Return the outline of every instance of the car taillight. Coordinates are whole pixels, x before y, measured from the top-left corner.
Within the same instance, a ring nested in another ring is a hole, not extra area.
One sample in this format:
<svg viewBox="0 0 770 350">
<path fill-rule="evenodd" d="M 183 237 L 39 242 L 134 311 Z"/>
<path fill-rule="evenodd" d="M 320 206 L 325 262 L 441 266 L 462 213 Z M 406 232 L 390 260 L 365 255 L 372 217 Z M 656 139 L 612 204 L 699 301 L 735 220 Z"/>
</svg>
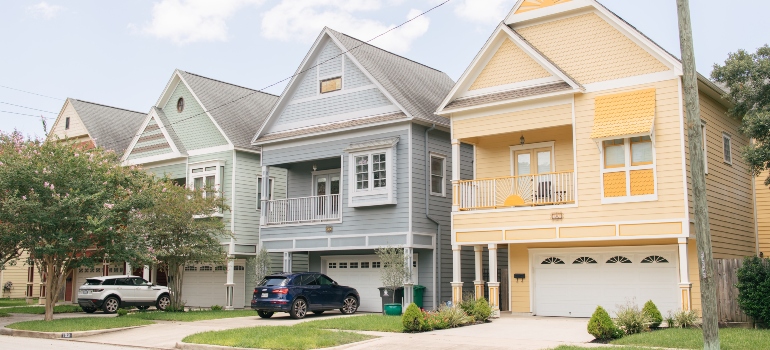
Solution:
<svg viewBox="0 0 770 350">
<path fill-rule="evenodd" d="M 275 289 L 273 292 L 277 294 L 288 294 L 288 288 L 277 288 L 279 289 Z"/>
</svg>

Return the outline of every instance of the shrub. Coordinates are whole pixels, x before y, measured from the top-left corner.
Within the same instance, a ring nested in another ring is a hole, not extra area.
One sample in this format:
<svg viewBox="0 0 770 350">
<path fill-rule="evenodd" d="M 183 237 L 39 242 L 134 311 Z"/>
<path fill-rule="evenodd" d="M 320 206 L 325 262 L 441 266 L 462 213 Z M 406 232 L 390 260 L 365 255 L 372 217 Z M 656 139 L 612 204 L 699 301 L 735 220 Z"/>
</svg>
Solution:
<svg viewBox="0 0 770 350">
<path fill-rule="evenodd" d="M 736 286 L 739 292 L 737 300 L 740 307 L 747 315 L 762 323 L 770 324 L 770 259 L 766 258 L 752 257 L 746 257 L 743 262 L 743 266 L 737 270 L 737 276 L 738 282 Z"/>
<path fill-rule="evenodd" d="M 422 331 L 427 331 L 445 329 L 449 328 L 449 323 L 445 316 L 438 311 L 433 311 L 431 312 L 424 312 L 424 321 L 422 325 Z"/>
<path fill-rule="evenodd" d="M 662 315 L 654 303 L 650 300 L 644 304 L 642 311 L 648 318 L 650 322 L 649 327 L 654 329 L 659 327 L 663 319 Z"/>
<path fill-rule="evenodd" d="M 476 322 L 482 322 L 487 320 L 490 316 L 492 311 L 490 306 L 487 300 L 483 298 L 477 300 L 472 294 L 470 295 L 466 295 L 463 300 L 459 305 L 462 310 Z"/>
<path fill-rule="evenodd" d="M 667 316 L 665 317 L 665 321 L 667 325 L 668 328 L 672 328 L 676 327 L 676 321 L 673 313 L 671 312 L 673 311 L 669 311 Z"/>
<path fill-rule="evenodd" d="M 623 305 L 618 306 L 618 310 L 616 312 L 616 316 L 615 323 L 628 335 L 640 333 L 648 330 L 651 323 L 649 316 L 637 307 L 639 306 L 630 301 Z"/>
<path fill-rule="evenodd" d="M 410 332 L 416 332 L 423 331 L 424 326 L 425 322 L 425 315 L 415 303 L 411 303 L 407 308 L 402 316 L 402 323 L 405 329 Z"/>
<path fill-rule="evenodd" d="M 613 322 L 606 310 L 600 306 L 598 306 L 590 319 L 587 327 L 588 333 L 595 337 L 596 339 L 604 341 L 606 340 L 615 339 L 622 337 L 622 332 Z"/>
<path fill-rule="evenodd" d="M 466 314 L 460 307 L 450 307 L 442 305 L 437 312 L 439 317 L 445 320 L 447 324 L 447 328 L 453 328 L 461 326 L 470 323 L 474 321 L 474 319 Z"/>
<path fill-rule="evenodd" d="M 213 305 L 210 307 L 211 311 L 222 311 L 223 309 L 223 307 L 219 305 Z"/>
<path fill-rule="evenodd" d="M 681 310 L 673 314 L 675 326 L 681 328 L 690 328 L 698 325 L 698 317 L 697 313 L 693 310 L 687 311 Z"/>
<path fill-rule="evenodd" d="M 119 308 L 116 313 L 117 313 L 117 317 L 126 316 L 128 314 L 128 310 L 127 310 L 123 308 Z"/>
</svg>

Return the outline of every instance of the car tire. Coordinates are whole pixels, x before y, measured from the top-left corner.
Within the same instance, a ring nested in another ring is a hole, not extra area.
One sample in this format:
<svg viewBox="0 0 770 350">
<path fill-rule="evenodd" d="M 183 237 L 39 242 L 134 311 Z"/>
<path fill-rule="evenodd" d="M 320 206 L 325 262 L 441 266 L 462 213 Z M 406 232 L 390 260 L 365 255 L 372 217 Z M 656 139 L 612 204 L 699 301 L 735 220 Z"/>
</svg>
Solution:
<svg viewBox="0 0 770 350">
<path fill-rule="evenodd" d="M 120 302 L 118 298 L 113 296 L 110 296 L 104 300 L 104 302 L 102 306 L 102 310 L 103 310 L 105 314 L 113 314 L 117 312 L 117 311 L 120 307 Z"/>
<path fill-rule="evenodd" d="M 161 294 L 163 295 L 159 296 L 156 302 L 156 308 L 161 311 L 165 311 L 166 309 L 170 304 L 170 296 L 167 294 Z"/>
<path fill-rule="evenodd" d="M 267 319 L 272 317 L 274 313 L 274 312 L 269 311 L 257 310 L 257 315 L 258 313 L 259 317 Z"/>
<path fill-rule="evenodd" d="M 305 317 L 307 313 L 308 305 L 306 300 L 301 298 L 297 298 L 292 303 L 289 312 L 291 318 L 296 319 L 301 319 Z"/>
<path fill-rule="evenodd" d="M 357 310 L 358 306 L 358 302 L 356 298 L 351 295 L 349 295 L 344 299 L 342 308 L 340 308 L 341 313 L 346 314 L 354 314 Z"/>
<path fill-rule="evenodd" d="M 95 312 L 96 310 L 96 308 L 82 308 L 82 309 L 85 313 L 89 313 L 90 314 Z"/>
<path fill-rule="evenodd" d="M 317 310 L 315 311 L 311 311 L 316 315 L 320 315 L 324 313 L 326 311 L 324 310 Z"/>
</svg>

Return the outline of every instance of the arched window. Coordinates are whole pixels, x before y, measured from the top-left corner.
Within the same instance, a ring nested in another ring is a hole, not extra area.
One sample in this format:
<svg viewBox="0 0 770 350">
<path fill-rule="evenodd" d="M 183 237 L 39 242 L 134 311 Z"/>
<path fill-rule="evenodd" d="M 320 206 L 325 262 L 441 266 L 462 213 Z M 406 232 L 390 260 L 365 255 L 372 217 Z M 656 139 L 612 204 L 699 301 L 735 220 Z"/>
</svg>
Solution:
<svg viewBox="0 0 770 350">
<path fill-rule="evenodd" d="M 660 256 L 654 255 L 652 255 L 645 258 L 640 262 L 643 263 L 668 263 L 668 260 Z"/>
<path fill-rule="evenodd" d="M 606 263 L 619 263 L 628 264 L 633 262 L 629 259 L 623 256 L 615 256 L 606 261 Z"/>
<path fill-rule="evenodd" d="M 564 264 L 564 263 L 561 259 L 554 257 L 549 257 L 542 261 L 541 264 Z"/>
<path fill-rule="evenodd" d="M 594 258 L 586 257 L 582 257 L 575 259 L 572 264 L 597 264 L 596 260 L 592 259 Z"/>
</svg>

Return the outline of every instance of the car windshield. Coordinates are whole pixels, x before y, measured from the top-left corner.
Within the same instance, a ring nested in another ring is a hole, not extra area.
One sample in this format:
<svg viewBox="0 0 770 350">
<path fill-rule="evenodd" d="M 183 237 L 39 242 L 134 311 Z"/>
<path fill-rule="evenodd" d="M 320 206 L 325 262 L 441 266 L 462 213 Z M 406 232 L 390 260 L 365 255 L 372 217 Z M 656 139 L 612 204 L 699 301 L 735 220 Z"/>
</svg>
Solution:
<svg viewBox="0 0 770 350">
<path fill-rule="evenodd" d="M 97 279 L 86 279 L 84 285 L 101 285 L 102 283 L 102 281 Z"/>
<path fill-rule="evenodd" d="M 279 276 L 268 276 L 263 279 L 259 284 L 259 286 L 282 286 L 286 285 L 287 280 L 285 277 Z"/>
</svg>

